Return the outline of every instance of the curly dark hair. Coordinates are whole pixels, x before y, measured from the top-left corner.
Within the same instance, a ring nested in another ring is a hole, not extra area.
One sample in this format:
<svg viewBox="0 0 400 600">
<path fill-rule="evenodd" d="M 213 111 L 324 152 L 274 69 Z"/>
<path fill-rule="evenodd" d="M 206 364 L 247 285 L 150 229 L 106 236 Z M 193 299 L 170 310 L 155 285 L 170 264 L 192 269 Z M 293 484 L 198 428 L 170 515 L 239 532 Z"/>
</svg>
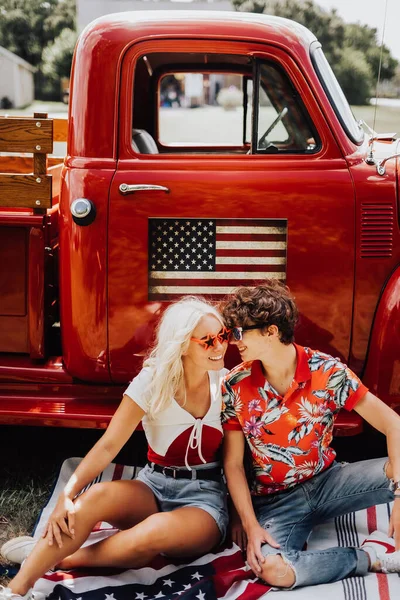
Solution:
<svg viewBox="0 0 400 600">
<path fill-rule="evenodd" d="M 294 331 L 298 318 L 298 309 L 288 287 L 276 279 L 270 279 L 261 285 L 254 287 L 240 287 L 220 305 L 220 310 L 228 327 L 258 325 L 262 326 L 261 334 L 264 334 L 270 325 L 274 325 L 278 328 L 281 342 L 287 345 L 294 341 Z"/>
</svg>

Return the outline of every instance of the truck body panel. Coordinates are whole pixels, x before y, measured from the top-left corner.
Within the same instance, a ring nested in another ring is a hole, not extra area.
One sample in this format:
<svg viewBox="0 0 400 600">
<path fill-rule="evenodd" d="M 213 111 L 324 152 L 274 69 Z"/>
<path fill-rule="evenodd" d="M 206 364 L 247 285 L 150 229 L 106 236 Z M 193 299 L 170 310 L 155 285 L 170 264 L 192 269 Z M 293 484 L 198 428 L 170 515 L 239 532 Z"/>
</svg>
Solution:
<svg viewBox="0 0 400 600">
<path fill-rule="evenodd" d="M 0 181 L 0 330 L 0 422 L 95 427 L 106 427 L 126 383 L 137 373 L 154 336 L 154 329 L 167 303 L 183 294 L 201 294 L 216 301 L 238 284 L 253 285 L 270 276 L 286 280 L 302 312 L 296 341 L 339 357 L 370 384 L 372 390 L 397 409 L 400 405 L 397 362 L 399 232 L 398 159 L 388 160 L 384 176 L 377 174 L 377 161 L 397 153 L 398 141 L 372 142 L 375 165 L 365 162 L 372 144 L 367 138 L 353 139 L 313 58 L 320 44 L 306 28 L 287 20 L 258 14 L 150 11 L 109 15 L 91 23 L 81 35 L 76 48 L 71 77 L 67 155 L 62 170 L 59 164 L 40 172 L 50 189 L 48 211 L 36 202 L 31 190 L 23 199 L 10 175 L 24 173 L 24 187 L 32 186 L 47 159 L 33 159 L 33 177 L 26 158 L 1 157 L 9 175 Z M 243 136 L 227 142 L 204 120 L 204 137 L 189 129 L 181 141 L 167 139 L 166 122 L 194 123 L 198 75 L 204 83 L 205 99 L 218 78 L 241 87 L 242 103 L 231 123 L 242 121 Z M 192 91 L 186 112 L 163 108 L 163 86 L 168 77 L 178 82 L 192 76 Z M 354 413 L 339 416 L 336 431 L 341 436 L 360 432 L 362 423 Z M 89 221 L 80 220 L 72 208 L 81 199 L 92 213 Z M 233 349 L 228 353 L 227 366 L 232 367 L 240 359 Z M 25 124 L 31 140 L 37 133 L 35 122 Z M 16 193 L 8 205 L 6 184 Z M 211 235 L 207 253 L 205 236 Z"/>
<path fill-rule="evenodd" d="M 377 394 L 397 411 L 400 411 L 400 330 L 399 326 L 400 312 L 400 269 L 398 266 L 391 276 L 380 299 L 375 316 L 364 379 L 373 393 Z"/>
</svg>

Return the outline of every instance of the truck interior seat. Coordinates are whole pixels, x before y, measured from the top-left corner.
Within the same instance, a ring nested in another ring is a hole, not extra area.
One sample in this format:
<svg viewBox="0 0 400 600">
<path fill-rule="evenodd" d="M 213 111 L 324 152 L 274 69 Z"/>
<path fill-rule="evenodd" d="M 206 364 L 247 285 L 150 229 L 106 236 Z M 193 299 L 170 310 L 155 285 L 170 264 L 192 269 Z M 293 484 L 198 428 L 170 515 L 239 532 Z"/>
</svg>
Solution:
<svg viewBox="0 0 400 600">
<path fill-rule="evenodd" d="M 142 129 L 132 129 L 132 140 L 133 146 L 135 151 L 142 154 L 158 154 L 159 152 L 158 148 L 155 141 L 150 134 L 146 131 Z"/>
</svg>

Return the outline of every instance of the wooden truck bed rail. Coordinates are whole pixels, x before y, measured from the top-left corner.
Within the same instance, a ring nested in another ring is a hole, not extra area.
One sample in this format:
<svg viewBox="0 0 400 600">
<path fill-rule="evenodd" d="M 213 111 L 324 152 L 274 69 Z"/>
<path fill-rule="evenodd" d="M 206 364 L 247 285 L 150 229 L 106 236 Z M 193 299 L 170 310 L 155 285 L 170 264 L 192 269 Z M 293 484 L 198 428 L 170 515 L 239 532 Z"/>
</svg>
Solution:
<svg viewBox="0 0 400 600">
<path fill-rule="evenodd" d="M 53 151 L 53 140 L 66 141 L 67 120 L 55 122 L 42 113 L 35 113 L 33 118 L 17 117 L 0 117 L 0 152 L 19 152 L 25 154 L 0 154 L 0 353 L 15 353 L 29 355 L 30 359 L 43 360 L 46 356 L 46 331 L 50 330 L 53 317 L 51 308 L 56 300 L 56 286 L 54 281 L 58 250 L 58 206 L 62 164 L 63 158 L 48 160 L 47 153 Z M 31 152 L 31 156 L 24 153 Z"/>
<path fill-rule="evenodd" d="M 44 210 L 52 207 L 54 201 L 58 201 L 61 166 L 60 165 L 61 159 L 48 159 L 47 154 L 53 152 L 53 141 L 66 141 L 67 127 L 67 121 L 47 119 L 47 115 L 43 113 L 35 113 L 33 118 L 27 117 L 0 117 L 0 152 L 10 152 L 33 153 L 33 159 L 25 156 L 0 156 L 0 208 L 27 208 Z M 26 170 L 31 170 L 31 173 L 20 173 Z"/>
</svg>

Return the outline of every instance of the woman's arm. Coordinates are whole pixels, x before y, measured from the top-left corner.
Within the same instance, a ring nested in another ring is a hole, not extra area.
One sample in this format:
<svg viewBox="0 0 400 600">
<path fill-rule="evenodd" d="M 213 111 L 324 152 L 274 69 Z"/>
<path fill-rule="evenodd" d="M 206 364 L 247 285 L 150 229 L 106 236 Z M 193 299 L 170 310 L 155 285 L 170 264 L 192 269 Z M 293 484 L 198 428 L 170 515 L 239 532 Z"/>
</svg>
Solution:
<svg viewBox="0 0 400 600">
<path fill-rule="evenodd" d="M 61 548 L 62 544 L 61 531 L 70 537 L 74 537 L 74 497 L 100 473 L 109 465 L 133 433 L 145 413 L 129 396 L 125 394 L 107 429 L 103 435 L 83 459 L 70 478 L 58 499 L 57 504 L 47 523 L 43 536 L 47 538 L 50 545 L 52 545 L 54 537 Z"/>
<path fill-rule="evenodd" d="M 112 418 L 105 432 L 88 453 L 81 462 L 71 477 L 66 486 L 64 492 L 69 498 L 73 498 L 89 483 L 110 464 L 115 457 L 128 440 L 143 417 L 145 413 L 129 396 L 124 395 L 122 400 L 118 408 Z"/>
</svg>

